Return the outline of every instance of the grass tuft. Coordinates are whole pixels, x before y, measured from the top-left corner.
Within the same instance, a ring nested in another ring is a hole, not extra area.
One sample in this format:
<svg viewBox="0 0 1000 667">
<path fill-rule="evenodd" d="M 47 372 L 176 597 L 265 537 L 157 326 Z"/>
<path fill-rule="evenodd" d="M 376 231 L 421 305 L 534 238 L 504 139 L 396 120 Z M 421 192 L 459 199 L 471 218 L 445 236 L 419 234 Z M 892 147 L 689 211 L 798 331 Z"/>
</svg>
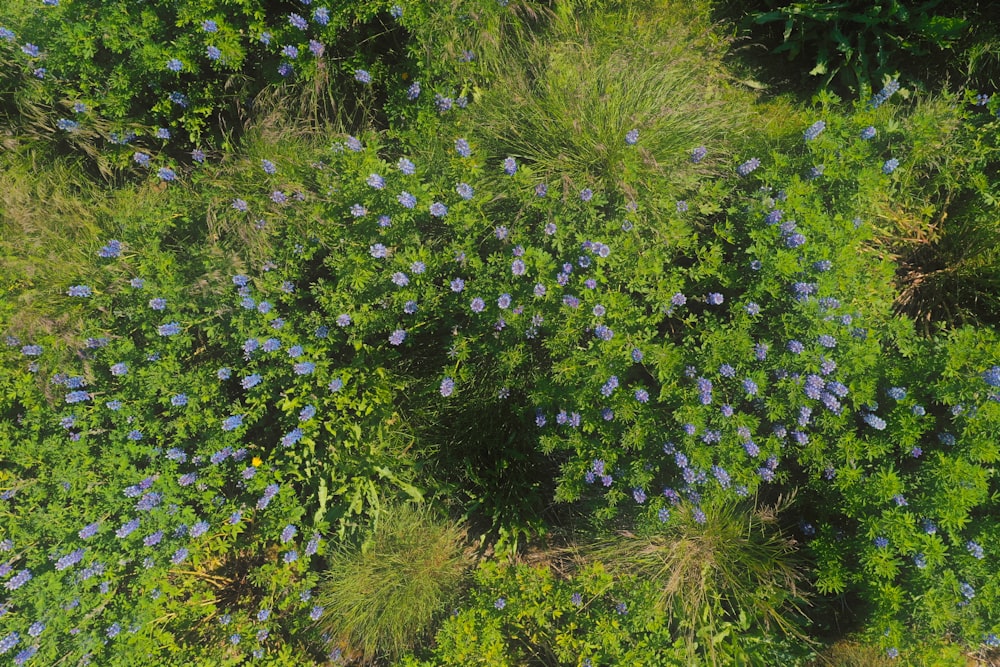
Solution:
<svg viewBox="0 0 1000 667">
<path fill-rule="evenodd" d="M 461 526 L 439 520 L 428 509 L 406 504 L 387 511 L 368 542 L 362 545 L 345 545 L 332 554 L 317 600 L 326 610 L 320 622 L 323 629 L 358 652 L 366 664 L 380 657 L 396 657 L 430 633 L 435 620 L 450 609 L 471 559 L 464 549 L 465 531 Z"/>
</svg>

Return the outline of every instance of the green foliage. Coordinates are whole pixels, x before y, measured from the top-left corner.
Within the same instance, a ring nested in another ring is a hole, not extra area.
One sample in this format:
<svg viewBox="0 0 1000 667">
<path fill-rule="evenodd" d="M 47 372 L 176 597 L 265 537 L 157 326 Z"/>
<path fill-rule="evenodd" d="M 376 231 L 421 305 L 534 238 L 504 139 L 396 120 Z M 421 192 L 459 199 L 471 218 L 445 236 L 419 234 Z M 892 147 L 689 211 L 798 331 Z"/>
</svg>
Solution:
<svg viewBox="0 0 1000 667">
<path fill-rule="evenodd" d="M 764 634 L 775 630 L 803 638 L 794 618 L 805 598 L 803 565 L 798 554 L 795 540 L 784 534 L 778 524 L 779 514 L 791 504 L 780 499 L 774 506 L 745 507 L 729 502 L 706 505 L 703 517 L 696 517 L 693 505 L 675 509 L 677 520 L 670 523 L 666 532 L 652 528 L 648 534 L 623 536 L 600 545 L 596 553 L 609 564 L 651 584 L 658 593 L 657 605 L 669 613 L 686 637 L 689 662 L 698 658 L 714 664 L 729 664 L 716 654 L 716 643 L 701 640 L 704 633 L 713 636 L 729 623 Z"/>
<path fill-rule="evenodd" d="M 429 510 L 406 504 L 391 509 L 377 525 L 370 539 L 359 545 L 343 545 L 331 553 L 317 597 L 326 610 L 319 623 L 324 630 L 340 640 L 368 662 L 380 656 L 396 656 L 426 637 L 434 622 L 448 612 L 469 564 L 469 559 L 464 550 L 465 532 L 461 527 L 436 519 Z"/>
<path fill-rule="evenodd" d="M 726 43 L 711 30 L 705 5 L 626 2 L 612 10 L 574 7 L 572 2 L 557 3 L 551 15 L 538 16 L 541 27 L 531 32 L 508 31 L 497 36 L 493 52 L 487 52 L 480 66 L 490 82 L 473 107 L 470 120 L 490 157 L 501 159 L 509 155 L 529 160 L 539 176 L 562 179 L 566 191 L 595 185 L 634 200 L 642 190 L 660 190 L 669 202 L 693 187 L 697 179 L 725 160 L 749 122 L 746 96 L 729 88 L 720 59 Z M 688 152 L 701 145 L 712 145 L 708 160 L 698 167 L 688 160 Z M 626 145 L 626 134 L 637 129 L 641 138 L 638 152 Z"/>
<path fill-rule="evenodd" d="M 820 87 L 827 87 L 836 79 L 839 86 L 857 92 L 876 88 L 887 77 L 905 67 L 908 60 L 921 57 L 927 62 L 942 58 L 961 41 L 977 18 L 975 3 L 943 3 L 939 0 L 916 2 L 893 0 L 884 4 L 858 1 L 809 0 L 787 3 L 771 0 L 762 3 L 767 9 L 753 12 L 747 17 L 757 24 L 781 23 L 783 28 L 781 44 L 772 50 L 776 54 L 785 52 L 791 61 L 801 56 L 813 66 L 809 74 L 821 79 Z"/>
<path fill-rule="evenodd" d="M 52 66 L 94 70 L 110 107 L 80 111 L 79 125 L 52 122 L 82 96 L 79 77 L 34 76 L 35 57 L 4 36 L 6 112 L 23 116 L 5 139 L 0 321 L 8 334 L 0 355 L 0 547 L 4 552 L 0 639 L 44 663 L 310 664 L 398 656 L 406 664 L 797 664 L 811 653 L 794 634 L 802 588 L 814 590 L 810 631 L 856 626 L 879 653 L 918 663 L 940 659 L 916 637 L 943 637 L 987 657 L 1000 630 L 995 463 L 1000 459 L 1000 340 L 985 324 L 995 320 L 996 99 L 913 96 L 850 105 L 823 91 L 805 108 L 782 98 L 757 107 L 727 87 L 721 40 L 697 4 L 596 1 L 558 3 L 407 3 L 397 27 L 382 29 L 383 3 L 337 9 L 328 37 L 349 34 L 334 58 L 316 59 L 303 87 L 273 86 L 253 68 L 275 65 L 252 40 L 277 18 L 244 5 L 214 33 L 199 29 L 209 5 L 161 7 L 127 25 L 107 20 L 106 49 L 136 51 L 136 58 L 77 62 L 52 51 Z M 600 559 L 573 573 L 498 564 L 566 516 L 579 517 L 589 534 L 620 535 Z M 461 516 L 491 554 L 468 597 L 428 644 L 437 613 L 448 609 L 464 561 L 458 531 L 410 508 L 421 499 Z M 13 4 L 3 16 L 25 34 L 64 38 L 78 11 L 109 3 Z M 197 160 L 153 132 L 169 119 L 197 139 L 199 113 L 220 135 Z M 146 103 L 174 79 L 205 87 L 205 101 L 159 116 Z M 263 89 L 238 140 L 211 117 L 241 118 L 239 99 Z M 207 34 L 233 37 L 224 62 L 198 60 Z M 192 70 L 158 70 L 165 33 Z M 319 605 L 313 595 L 330 549 L 334 570 Z M 781 522 L 763 510 L 797 490 Z M 309 36 L 280 17 L 280 40 Z M 373 85 L 353 79 L 360 68 L 370 68 Z"/>
</svg>

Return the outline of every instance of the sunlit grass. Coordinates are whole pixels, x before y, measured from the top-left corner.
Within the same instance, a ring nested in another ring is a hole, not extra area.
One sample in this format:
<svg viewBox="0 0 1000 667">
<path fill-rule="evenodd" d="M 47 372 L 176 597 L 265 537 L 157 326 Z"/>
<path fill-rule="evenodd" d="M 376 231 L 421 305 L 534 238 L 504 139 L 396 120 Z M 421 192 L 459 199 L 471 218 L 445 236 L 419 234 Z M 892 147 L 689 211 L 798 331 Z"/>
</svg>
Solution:
<svg viewBox="0 0 1000 667">
<path fill-rule="evenodd" d="M 320 623 L 325 630 L 361 654 L 366 663 L 382 656 L 397 656 L 405 649 L 413 647 L 432 630 L 435 619 L 448 612 L 469 564 L 469 558 L 464 549 L 465 534 L 462 527 L 436 519 L 429 509 L 402 505 L 386 512 L 368 542 L 362 545 L 343 545 L 331 555 L 318 598 L 325 611 Z"/>
</svg>

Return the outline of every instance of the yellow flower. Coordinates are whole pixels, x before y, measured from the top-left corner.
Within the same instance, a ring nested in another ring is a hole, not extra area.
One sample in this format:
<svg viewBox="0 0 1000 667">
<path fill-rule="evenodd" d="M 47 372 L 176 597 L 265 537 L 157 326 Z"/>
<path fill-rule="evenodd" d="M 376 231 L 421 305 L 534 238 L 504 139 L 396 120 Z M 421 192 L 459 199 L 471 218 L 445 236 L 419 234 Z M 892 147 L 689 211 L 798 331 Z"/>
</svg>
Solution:
<svg viewBox="0 0 1000 667">
<path fill-rule="evenodd" d="M 259 467 L 262 463 L 262 459 L 259 457 L 255 456 L 252 460 L 252 465 L 256 467 Z"/>
</svg>

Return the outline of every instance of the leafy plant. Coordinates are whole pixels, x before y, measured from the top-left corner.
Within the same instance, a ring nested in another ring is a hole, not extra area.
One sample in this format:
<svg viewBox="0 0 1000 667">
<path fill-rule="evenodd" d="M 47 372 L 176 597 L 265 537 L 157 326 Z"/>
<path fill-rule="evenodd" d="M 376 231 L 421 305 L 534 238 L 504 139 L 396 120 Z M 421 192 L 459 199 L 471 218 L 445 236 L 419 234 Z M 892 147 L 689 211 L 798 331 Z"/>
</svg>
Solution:
<svg viewBox="0 0 1000 667">
<path fill-rule="evenodd" d="M 882 3 L 873 3 L 860 1 L 808 0 L 784 4 L 773 0 L 765 3 L 768 10 L 751 12 L 748 17 L 758 24 L 783 23 L 782 43 L 772 50 L 774 54 L 785 53 L 791 61 L 801 56 L 814 64 L 808 74 L 820 78 L 820 87 L 826 87 L 836 80 L 843 88 L 857 92 L 877 87 L 885 78 L 904 68 L 909 60 L 922 57 L 926 63 L 956 46 L 974 20 L 964 12 L 972 12 L 972 7 L 943 3 L 939 0 L 908 1 L 898 0 Z"/>
</svg>

